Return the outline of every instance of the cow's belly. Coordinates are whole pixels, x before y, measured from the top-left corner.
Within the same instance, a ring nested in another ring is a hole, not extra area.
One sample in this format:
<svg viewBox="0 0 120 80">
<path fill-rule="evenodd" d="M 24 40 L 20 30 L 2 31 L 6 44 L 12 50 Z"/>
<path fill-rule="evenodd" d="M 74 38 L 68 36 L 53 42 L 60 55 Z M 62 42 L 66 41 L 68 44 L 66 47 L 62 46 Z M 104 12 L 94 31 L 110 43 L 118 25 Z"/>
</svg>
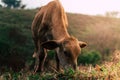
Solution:
<svg viewBox="0 0 120 80">
<path fill-rule="evenodd" d="M 49 32 L 46 33 L 42 35 L 41 34 L 40 41 L 42 42 L 51 41 L 49 40 L 54 40 L 53 37 L 53 35 Z"/>
</svg>

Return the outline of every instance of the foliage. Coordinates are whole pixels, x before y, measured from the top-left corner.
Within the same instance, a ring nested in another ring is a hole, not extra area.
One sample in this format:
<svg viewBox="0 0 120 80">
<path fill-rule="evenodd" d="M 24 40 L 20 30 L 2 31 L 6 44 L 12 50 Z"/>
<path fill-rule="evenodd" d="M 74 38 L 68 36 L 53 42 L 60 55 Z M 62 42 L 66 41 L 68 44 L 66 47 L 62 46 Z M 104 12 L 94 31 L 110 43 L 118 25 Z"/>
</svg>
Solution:
<svg viewBox="0 0 120 80">
<path fill-rule="evenodd" d="M 0 3 L 0 8 L 2 8 L 2 5 Z"/>
<path fill-rule="evenodd" d="M 101 59 L 101 55 L 98 51 L 92 50 L 94 51 L 85 51 L 81 53 L 78 59 L 78 64 L 93 64 L 94 65 L 99 63 Z"/>
<path fill-rule="evenodd" d="M 29 72 L 22 71 L 15 73 L 11 71 L 4 73 L 0 75 L 0 80 L 119 80 L 120 78 L 120 72 L 119 70 L 120 66 L 120 62 L 116 63 L 112 62 L 108 62 L 106 63 L 101 65 L 101 67 L 99 64 L 99 67 L 87 66 L 80 66 L 85 68 L 83 69 L 84 68 L 79 69 L 76 71 L 73 70 L 69 68 L 70 69 L 63 71 L 65 72 L 57 72 L 59 73 L 52 72 L 48 72 L 40 73 L 32 74 L 32 71 L 27 71 Z"/>
<path fill-rule="evenodd" d="M 9 65 L 13 64 L 12 58 L 14 58 L 15 59 L 14 62 L 15 65 L 18 61 L 20 65 L 21 63 L 19 62 L 26 62 L 30 56 L 31 58 L 32 56 L 32 55 L 34 47 L 31 34 L 30 26 L 32 22 L 33 17 L 32 17 L 31 13 L 27 12 L 28 10 L 24 11 L 26 12 L 21 12 L 21 10 L 13 10 L 5 9 L 5 10 L 1 8 L 0 9 L 0 15 L 1 13 L 0 20 L 0 61 L 1 65 L 6 65 L 10 64 Z M 18 57 L 16 61 L 16 58 L 14 57 L 12 57 L 14 56 Z M 11 60 L 8 60 L 9 59 Z"/>
</svg>

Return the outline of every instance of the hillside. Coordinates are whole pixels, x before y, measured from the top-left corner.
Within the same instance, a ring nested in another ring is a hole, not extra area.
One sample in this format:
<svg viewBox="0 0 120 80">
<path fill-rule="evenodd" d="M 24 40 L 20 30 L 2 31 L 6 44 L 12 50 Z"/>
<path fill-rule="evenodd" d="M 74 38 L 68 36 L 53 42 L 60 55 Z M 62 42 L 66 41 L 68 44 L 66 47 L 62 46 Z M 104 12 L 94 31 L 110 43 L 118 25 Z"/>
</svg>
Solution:
<svg viewBox="0 0 120 80">
<path fill-rule="evenodd" d="M 12 10 L 0 8 L 0 63 L 3 64 L 11 64 L 15 66 L 18 60 L 18 62 L 20 62 L 24 64 L 23 62 L 28 61 L 26 62 L 30 65 L 31 64 L 32 56 L 34 50 L 34 46 L 31 35 L 31 24 L 35 14 L 38 11 L 36 10 L 16 10 L 12 9 Z M 84 41 L 88 43 L 88 46 L 82 51 L 89 51 L 93 50 L 97 51 L 102 54 L 103 59 L 105 59 L 112 53 L 117 49 L 120 49 L 120 41 L 119 43 L 120 37 L 120 19 L 116 18 L 111 18 L 99 16 L 92 16 L 80 14 L 75 14 L 67 13 L 69 23 L 69 27 L 68 30 L 70 34 L 76 37 L 80 40 Z M 11 63 L 13 59 L 18 59 L 17 60 L 16 62 L 12 63 Z M 15 57 L 16 56 L 18 56 L 17 58 Z M 13 56 L 12 55 L 16 55 Z M 22 56 L 22 60 L 21 58 Z M 8 60 L 5 60 L 6 59 Z"/>
<path fill-rule="evenodd" d="M 1 35 L 0 42 L 0 49 L 1 53 L 4 52 L 5 52 L 3 48 L 5 48 L 9 50 L 7 54 L 9 53 L 13 53 L 15 49 L 16 52 L 20 51 L 18 52 L 21 53 L 23 53 L 25 51 L 26 53 L 25 49 L 23 50 L 22 48 L 28 47 L 29 49 L 32 45 L 33 47 L 32 41 L 30 28 L 32 21 L 32 20 L 34 16 L 35 12 L 31 10 L 24 10 L 26 11 L 20 10 L 14 10 L 4 9 L 0 8 L 0 37 Z M 28 50 L 27 52 L 29 52 Z M 22 49 L 22 52 L 21 51 Z"/>
<path fill-rule="evenodd" d="M 107 55 L 113 52 L 114 50 L 119 49 L 120 49 L 120 40 L 119 42 L 120 38 L 120 19 L 116 18 L 112 18 L 99 16 L 92 16 L 80 14 L 72 14 L 68 13 L 69 28 L 69 32 L 73 35 L 79 38 L 79 40 L 82 40 L 87 42 L 88 44 L 87 49 L 91 49 L 100 51 L 101 53 L 101 54 L 105 55 L 105 54 Z"/>
</svg>

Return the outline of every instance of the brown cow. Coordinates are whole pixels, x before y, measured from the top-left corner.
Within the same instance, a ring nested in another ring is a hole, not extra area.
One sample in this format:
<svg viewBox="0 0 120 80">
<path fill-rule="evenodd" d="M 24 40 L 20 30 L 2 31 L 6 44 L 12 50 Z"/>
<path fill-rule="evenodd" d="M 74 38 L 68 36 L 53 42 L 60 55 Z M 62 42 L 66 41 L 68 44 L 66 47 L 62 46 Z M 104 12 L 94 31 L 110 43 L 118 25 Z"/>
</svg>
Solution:
<svg viewBox="0 0 120 80">
<path fill-rule="evenodd" d="M 81 41 L 79 41 L 75 38 L 69 35 L 67 31 L 68 23 L 66 15 L 63 8 L 58 0 L 56 0 L 49 3 L 45 6 L 41 7 L 38 13 L 36 14 L 32 24 L 32 32 L 33 38 L 35 45 L 35 50 L 33 56 L 37 54 L 37 56 L 35 56 L 39 62 L 37 67 L 36 68 L 35 72 L 39 70 L 42 71 L 43 71 L 43 66 L 47 55 L 46 50 L 47 49 L 52 50 L 54 49 L 56 53 L 56 58 L 57 66 L 56 66 L 59 71 L 60 69 L 60 63 L 64 68 L 69 67 L 73 67 L 75 70 L 77 66 L 77 60 L 79 53 L 80 55 L 81 48 L 85 47 L 86 45 L 86 43 Z"/>
</svg>

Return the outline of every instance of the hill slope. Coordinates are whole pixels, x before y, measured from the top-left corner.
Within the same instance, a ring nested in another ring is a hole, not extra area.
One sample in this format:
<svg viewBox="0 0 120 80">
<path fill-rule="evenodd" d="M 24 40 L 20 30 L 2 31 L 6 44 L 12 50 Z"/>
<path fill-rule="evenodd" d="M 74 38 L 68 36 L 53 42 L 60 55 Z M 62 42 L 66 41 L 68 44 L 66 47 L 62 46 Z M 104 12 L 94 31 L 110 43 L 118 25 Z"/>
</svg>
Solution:
<svg viewBox="0 0 120 80">
<path fill-rule="evenodd" d="M 69 26 L 70 26 L 69 28 L 69 32 L 73 35 L 79 38 L 79 40 L 82 40 L 87 42 L 88 43 L 88 47 L 87 48 L 91 49 L 95 49 L 99 51 L 104 54 L 106 53 L 108 54 L 115 50 L 115 49 L 119 49 L 120 47 L 120 40 L 119 42 L 120 38 L 120 19 L 114 18 L 105 17 L 95 16 L 91 16 L 79 14 L 68 14 Z"/>
<path fill-rule="evenodd" d="M 92 50 L 96 50 L 100 52 L 104 55 L 105 53 L 108 54 L 115 50 L 120 48 L 120 41 L 119 43 L 120 37 L 120 19 L 104 17 L 96 16 L 92 16 L 80 14 L 75 14 L 67 13 L 69 23 L 69 27 L 68 30 L 71 35 L 76 36 L 80 40 L 85 41 L 88 43 L 88 47 L 86 49 Z M 4 9 L 0 8 L 0 37 L 1 35 L 0 42 L 1 47 L 0 49 L 1 53 L 2 53 L 6 52 L 8 54 L 13 54 L 14 52 L 19 54 L 23 53 L 25 55 L 32 55 L 34 46 L 33 45 L 32 39 L 31 36 L 31 32 L 30 27 L 34 16 L 37 10 L 12 10 Z M 8 52 L 5 50 L 8 49 Z M 3 46 L 6 45 L 8 46 Z"/>
</svg>

